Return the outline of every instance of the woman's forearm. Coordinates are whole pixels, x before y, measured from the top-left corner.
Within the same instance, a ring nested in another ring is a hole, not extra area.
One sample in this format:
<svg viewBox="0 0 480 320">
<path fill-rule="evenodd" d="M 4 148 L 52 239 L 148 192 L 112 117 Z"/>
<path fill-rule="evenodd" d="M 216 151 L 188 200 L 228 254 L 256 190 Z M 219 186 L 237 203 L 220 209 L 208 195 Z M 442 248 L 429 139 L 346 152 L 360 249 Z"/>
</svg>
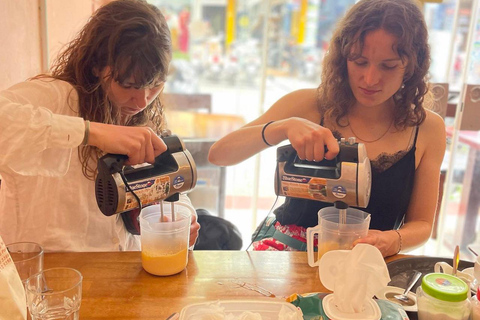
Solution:
<svg viewBox="0 0 480 320">
<path fill-rule="evenodd" d="M 244 127 L 229 134 L 216 142 L 211 148 L 209 152 L 209 161 L 214 164 L 221 166 L 233 165 L 245 160 L 257 153 L 269 147 L 264 141 L 262 137 L 262 131 L 264 128 L 265 124 L 259 124 L 257 125 L 251 125 Z M 283 120 L 273 122 L 266 127 L 263 133 L 266 141 L 271 145 L 275 145 L 286 139 L 283 128 L 284 120 Z"/>
<path fill-rule="evenodd" d="M 404 224 L 398 231 L 401 236 L 401 251 L 410 251 L 415 249 L 421 246 L 427 242 L 431 234 L 432 228 L 432 224 L 425 221 L 413 221 Z"/>
</svg>

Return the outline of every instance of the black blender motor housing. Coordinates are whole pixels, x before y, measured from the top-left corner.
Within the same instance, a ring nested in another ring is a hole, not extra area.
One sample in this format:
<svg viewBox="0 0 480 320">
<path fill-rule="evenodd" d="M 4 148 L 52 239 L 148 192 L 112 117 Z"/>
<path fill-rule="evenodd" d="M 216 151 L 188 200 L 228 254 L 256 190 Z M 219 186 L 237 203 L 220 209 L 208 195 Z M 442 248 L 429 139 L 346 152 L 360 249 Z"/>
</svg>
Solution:
<svg viewBox="0 0 480 320">
<path fill-rule="evenodd" d="M 132 185 L 150 179 L 149 184 L 156 183 L 156 179 L 162 177 L 167 177 L 172 180 L 181 176 L 183 183 L 176 185 L 172 189 L 172 182 L 163 186 L 164 192 L 162 197 L 145 199 L 139 198 L 142 206 L 155 203 L 161 200 L 172 201 L 177 201 L 179 197 L 179 193 L 187 191 L 194 188 L 197 176 L 195 164 L 191 155 L 184 147 L 183 142 L 175 135 L 161 137 L 167 146 L 167 150 L 155 158 L 155 164 L 148 164 L 138 167 L 125 166 L 125 162 L 128 158 L 126 155 L 108 154 L 100 158 L 97 165 L 98 172 L 95 184 L 95 191 L 97 203 L 102 213 L 107 216 L 128 211 L 140 207 L 137 205 L 133 207 L 131 203 L 126 210 L 125 198 L 128 192 L 132 192 Z"/>
</svg>

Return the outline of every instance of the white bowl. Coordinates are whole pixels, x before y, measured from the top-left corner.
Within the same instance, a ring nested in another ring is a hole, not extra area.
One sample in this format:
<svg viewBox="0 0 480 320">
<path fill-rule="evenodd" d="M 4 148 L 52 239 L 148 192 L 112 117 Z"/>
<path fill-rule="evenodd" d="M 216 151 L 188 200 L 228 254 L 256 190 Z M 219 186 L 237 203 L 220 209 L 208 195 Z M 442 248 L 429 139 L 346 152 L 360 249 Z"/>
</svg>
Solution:
<svg viewBox="0 0 480 320">
<path fill-rule="evenodd" d="M 414 301 L 414 305 L 406 305 L 400 301 L 394 298 L 393 299 L 393 295 L 402 294 L 405 290 L 406 289 L 392 286 L 388 286 L 383 288 L 378 292 L 374 295 L 379 299 L 386 300 L 396 303 L 400 305 L 404 308 L 405 311 L 413 312 L 417 312 L 418 311 L 417 307 L 417 303 L 416 294 L 412 292 L 408 292 L 407 296 Z"/>
</svg>

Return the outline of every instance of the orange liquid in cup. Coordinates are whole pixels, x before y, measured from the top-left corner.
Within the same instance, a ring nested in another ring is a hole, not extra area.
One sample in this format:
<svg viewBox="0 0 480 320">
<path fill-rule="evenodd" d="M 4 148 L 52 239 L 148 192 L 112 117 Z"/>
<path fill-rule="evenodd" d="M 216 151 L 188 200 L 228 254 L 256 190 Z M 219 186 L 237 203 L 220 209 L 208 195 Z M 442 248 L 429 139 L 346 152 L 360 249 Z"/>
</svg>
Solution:
<svg viewBox="0 0 480 320">
<path fill-rule="evenodd" d="M 329 251 L 333 250 L 348 249 L 352 249 L 350 248 L 341 248 L 340 244 L 334 241 L 324 241 L 326 242 L 322 242 L 318 243 L 318 260 L 320 260 L 323 255 Z"/>
<path fill-rule="evenodd" d="M 145 270 L 149 273 L 160 276 L 166 276 L 175 274 L 180 272 L 186 268 L 187 262 L 187 257 L 188 251 L 186 247 L 185 249 L 173 254 L 168 255 L 164 254 L 160 254 L 153 252 L 146 252 L 142 251 L 142 265 Z"/>
</svg>

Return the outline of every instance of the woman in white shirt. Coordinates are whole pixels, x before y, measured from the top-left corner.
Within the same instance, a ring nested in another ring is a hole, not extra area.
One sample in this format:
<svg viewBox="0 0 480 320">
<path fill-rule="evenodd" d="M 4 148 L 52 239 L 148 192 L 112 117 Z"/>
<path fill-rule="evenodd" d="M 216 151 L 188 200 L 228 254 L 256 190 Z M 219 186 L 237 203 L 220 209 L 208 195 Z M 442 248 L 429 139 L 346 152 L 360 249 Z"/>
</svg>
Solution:
<svg viewBox="0 0 480 320">
<path fill-rule="evenodd" d="M 163 89 L 171 57 L 170 33 L 164 18 L 157 8 L 141 0 L 121 0 L 112 2 L 100 8 L 90 19 L 74 40 L 67 45 L 54 64 L 51 74 L 39 76 L 0 92 L 0 173 L 2 180 L 0 191 L 0 233 L 5 242 L 32 241 L 39 243 L 48 251 L 100 251 L 140 249 L 138 237 L 127 232 L 120 216 L 105 217 L 97 207 L 94 191 L 94 180 L 98 158 L 105 153 L 125 154 L 130 158 L 126 164 L 153 163 L 155 157 L 167 149 L 158 134 L 165 129 L 164 112 L 159 96 Z M 198 234 L 199 226 L 194 215 L 192 218 L 190 244 L 194 244 Z M 192 204 L 184 195 L 180 200 Z"/>
</svg>

